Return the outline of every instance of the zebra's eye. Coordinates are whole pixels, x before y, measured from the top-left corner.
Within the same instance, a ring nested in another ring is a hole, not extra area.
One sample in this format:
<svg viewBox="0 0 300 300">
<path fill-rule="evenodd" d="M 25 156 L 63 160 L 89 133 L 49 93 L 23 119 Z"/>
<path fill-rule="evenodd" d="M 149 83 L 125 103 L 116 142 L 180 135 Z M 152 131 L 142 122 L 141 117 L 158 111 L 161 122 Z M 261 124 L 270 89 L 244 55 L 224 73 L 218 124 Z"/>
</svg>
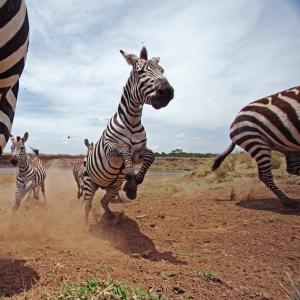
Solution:
<svg viewBox="0 0 300 300">
<path fill-rule="evenodd" d="M 142 75 L 143 74 L 143 70 L 141 69 L 137 70 L 136 69 L 136 73 L 139 75 Z"/>
</svg>

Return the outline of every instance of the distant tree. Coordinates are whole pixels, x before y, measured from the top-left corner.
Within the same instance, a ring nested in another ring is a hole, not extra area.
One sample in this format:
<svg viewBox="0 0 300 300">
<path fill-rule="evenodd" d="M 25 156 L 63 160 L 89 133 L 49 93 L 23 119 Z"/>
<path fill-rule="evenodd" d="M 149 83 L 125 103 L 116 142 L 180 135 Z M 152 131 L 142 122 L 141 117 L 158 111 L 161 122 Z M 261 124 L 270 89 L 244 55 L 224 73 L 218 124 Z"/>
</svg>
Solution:
<svg viewBox="0 0 300 300">
<path fill-rule="evenodd" d="M 183 150 L 178 148 L 176 149 L 171 151 L 172 154 L 176 154 L 183 153 Z"/>
</svg>

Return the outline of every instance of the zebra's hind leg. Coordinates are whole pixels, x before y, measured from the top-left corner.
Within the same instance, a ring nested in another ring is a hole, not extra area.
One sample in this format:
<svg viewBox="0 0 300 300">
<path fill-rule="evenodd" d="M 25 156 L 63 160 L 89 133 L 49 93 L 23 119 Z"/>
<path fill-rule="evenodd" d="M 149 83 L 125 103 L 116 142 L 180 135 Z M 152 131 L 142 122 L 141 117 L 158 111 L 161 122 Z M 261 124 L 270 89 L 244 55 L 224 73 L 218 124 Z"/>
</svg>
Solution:
<svg viewBox="0 0 300 300">
<path fill-rule="evenodd" d="M 45 185 L 44 180 L 41 184 L 41 190 L 43 195 L 44 201 L 45 202 L 46 202 L 45 191 Z"/>
<path fill-rule="evenodd" d="M 39 200 L 39 186 L 37 186 L 33 188 L 34 199 L 35 198 L 37 200 Z"/>
<path fill-rule="evenodd" d="M 287 167 L 287 171 L 289 174 L 296 175 L 300 175 L 300 153 L 288 152 L 286 153 L 284 153 L 286 160 Z"/>
<path fill-rule="evenodd" d="M 282 203 L 284 206 L 291 207 L 295 206 L 299 203 L 296 201 L 291 199 L 287 196 L 278 188 L 274 182 L 271 170 L 271 150 L 267 149 L 265 145 L 256 145 L 254 150 L 250 153 L 252 157 L 254 157 L 257 163 L 258 168 L 259 178 L 277 197 Z"/>
<path fill-rule="evenodd" d="M 84 176 L 84 181 L 83 196 L 84 196 L 83 200 L 85 204 L 85 223 L 88 224 L 88 220 L 91 208 L 92 208 L 92 201 L 96 192 L 98 188 L 98 186 L 93 182 L 89 176 Z"/>
<path fill-rule="evenodd" d="M 120 183 L 117 183 L 107 188 L 105 194 L 100 201 L 101 205 L 104 210 L 105 214 L 109 220 L 114 219 L 114 215 L 112 211 L 110 210 L 109 206 L 109 202 L 114 199 L 118 195 L 121 185 Z"/>
</svg>

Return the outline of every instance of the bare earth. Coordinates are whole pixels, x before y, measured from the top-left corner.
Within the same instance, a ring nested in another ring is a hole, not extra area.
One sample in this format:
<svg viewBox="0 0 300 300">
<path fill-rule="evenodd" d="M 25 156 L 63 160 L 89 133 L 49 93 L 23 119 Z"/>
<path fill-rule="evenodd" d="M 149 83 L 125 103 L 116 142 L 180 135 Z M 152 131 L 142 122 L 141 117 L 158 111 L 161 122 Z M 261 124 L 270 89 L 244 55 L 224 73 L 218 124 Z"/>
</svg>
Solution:
<svg viewBox="0 0 300 300">
<path fill-rule="evenodd" d="M 94 211 L 88 228 L 83 222 L 84 208 L 81 200 L 76 200 L 76 189 L 71 170 L 49 167 L 46 182 L 47 203 L 28 200 L 22 203 L 19 211 L 14 214 L 11 210 L 14 200 L 14 175 L 0 175 L 0 294 L 12 299 L 40 299 L 45 295 L 57 292 L 63 281 L 80 282 L 93 277 L 103 279 L 109 276 L 133 286 L 140 286 L 162 295 L 167 299 L 287 299 L 281 284 L 289 289 L 288 274 L 295 278 L 300 278 L 300 212 L 283 208 L 279 202 L 255 177 L 245 176 L 237 176 L 228 181 L 217 183 L 213 181 L 213 173 L 207 176 L 196 172 L 174 176 L 148 176 L 145 181 L 139 188 L 138 200 L 112 204 L 113 211 L 125 213 L 117 215 L 115 222 L 108 222 L 103 216 L 98 204 L 103 191 L 99 191 L 94 200 Z M 293 198 L 300 198 L 300 185 L 291 183 L 282 177 L 276 181 Z M 197 159 L 191 162 L 196 165 Z M 234 186 L 234 194 L 230 193 Z"/>
</svg>

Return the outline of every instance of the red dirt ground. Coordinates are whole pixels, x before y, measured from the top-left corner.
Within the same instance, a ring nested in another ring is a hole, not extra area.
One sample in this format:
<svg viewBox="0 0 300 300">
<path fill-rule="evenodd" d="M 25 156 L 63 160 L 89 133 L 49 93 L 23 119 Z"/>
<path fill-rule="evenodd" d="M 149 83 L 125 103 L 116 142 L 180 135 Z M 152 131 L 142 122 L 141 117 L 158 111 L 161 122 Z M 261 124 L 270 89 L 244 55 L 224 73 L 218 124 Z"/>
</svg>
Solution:
<svg viewBox="0 0 300 300">
<path fill-rule="evenodd" d="M 287 273 L 296 278 L 300 278 L 300 212 L 284 209 L 269 191 L 254 178 L 241 178 L 227 184 L 207 186 L 201 183 L 201 179 L 195 179 L 182 175 L 178 177 L 148 176 L 139 191 L 139 198 L 131 202 L 110 205 L 114 211 L 125 211 L 124 216 L 120 215 L 116 223 L 108 223 L 103 217 L 97 225 L 91 217 L 89 228 L 84 225 L 82 203 L 76 199 L 76 190 L 71 170 L 60 171 L 50 170 L 46 181 L 47 205 L 35 204 L 31 201 L 23 202 L 19 211 L 12 214 L 15 184 L 6 176 L 0 185 L 0 293 L 12 299 L 40 299 L 43 295 L 57 291 L 63 281 L 80 282 L 92 277 L 103 279 L 109 276 L 133 286 L 141 286 L 163 295 L 168 299 L 287 299 L 280 283 L 289 288 Z M 300 198 L 300 185 L 289 185 L 281 179 L 278 184 L 292 196 Z M 207 281 L 200 272 L 212 272 L 217 279 Z M 231 185 L 237 189 L 237 195 L 229 199 Z M 100 195 L 104 192 L 100 191 L 94 200 L 94 204 L 97 208 Z"/>
</svg>

